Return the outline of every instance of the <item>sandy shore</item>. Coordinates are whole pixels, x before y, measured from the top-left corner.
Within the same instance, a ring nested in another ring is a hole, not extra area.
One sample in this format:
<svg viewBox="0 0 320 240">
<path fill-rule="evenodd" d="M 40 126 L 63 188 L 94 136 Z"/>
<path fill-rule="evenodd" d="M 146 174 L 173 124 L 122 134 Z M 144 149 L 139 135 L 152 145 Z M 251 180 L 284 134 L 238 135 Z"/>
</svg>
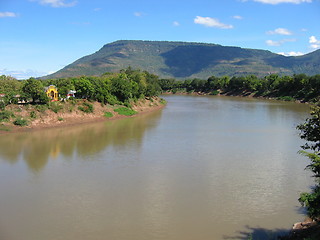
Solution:
<svg viewBox="0 0 320 240">
<path fill-rule="evenodd" d="M 28 125 L 23 127 L 14 125 L 12 122 L 2 122 L 0 126 L 0 134 L 8 134 L 18 132 L 25 132 L 44 129 L 51 128 L 61 127 L 65 127 L 82 124 L 95 122 L 106 121 L 110 121 L 125 118 L 132 117 L 143 114 L 162 109 L 166 105 L 161 102 L 161 98 L 157 97 L 153 97 L 155 98 L 141 100 L 136 103 L 132 104 L 132 109 L 138 113 L 132 116 L 127 116 L 121 115 L 113 110 L 120 106 L 102 105 L 101 103 L 95 102 L 91 103 L 94 107 L 94 113 L 85 113 L 81 111 L 76 107 L 71 110 L 72 105 L 65 105 L 63 110 L 59 111 L 56 113 L 49 109 L 48 109 L 43 112 L 36 111 L 33 107 L 28 107 L 16 105 L 14 106 L 9 106 L 5 109 L 14 112 L 15 116 L 18 116 L 28 120 Z M 111 112 L 113 116 L 108 118 L 103 115 L 107 112 Z M 30 117 L 30 112 L 35 112 L 36 116 L 34 119 Z"/>
</svg>

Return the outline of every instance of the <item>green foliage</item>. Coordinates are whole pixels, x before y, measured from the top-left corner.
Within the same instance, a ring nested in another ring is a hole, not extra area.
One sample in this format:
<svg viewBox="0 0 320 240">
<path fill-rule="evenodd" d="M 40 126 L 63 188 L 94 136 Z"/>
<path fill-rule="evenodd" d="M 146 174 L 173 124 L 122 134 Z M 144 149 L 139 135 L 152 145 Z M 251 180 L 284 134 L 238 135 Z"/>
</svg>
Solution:
<svg viewBox="0 0 320 240">
<path fill-rule="evenodd" d="M 77 92 L 76 91 L 76 96 L 79 98 L 89 99 L 93 97 L 94 93 L 94 87 L 90 80 L 86 77 L 83 76 L 83 77 L 73 79 L 73 83 L 75 88 Z"/>
<path fill-rule="evenodd" d="M 165 105 L 167 104 L 167 101 L 165 99 L 161 98 L 160 100 L 160 104 Z"/>
<path fill-rule="evenodd" d="M 220 93 L 219 90 L 214 90 L 209 94 L 212 95 L 218 95 Z"/>
<path fill-rule="evenodd" d="M 0 100 L 0 110 L 5 110 L 6 105 L 5 102 Z"/>
<path fill-rule="evenodd" d="M 38 112 L 43 113 L 48 109 L 48 105 L 44 104 L 40 104 L 42 105 L 36 105 L 35 108 Z"/>
<path fill-rule="evenodd" d="M 105 117 L 109 118 L 113 117 L 113 114 L 110 112 L 105 112 L 104 115 Z"/>
<path fill-rule="evenodd" d="M 57 113 L 61 110 L 63 109 L 63 105 L 59 102 L 50 102 L 48 106 L 49 109 L 56 113 Z"/>
<path fill-rule="evenodd" d="M 93 105 L 92 104 L 87 102 L 83 102 L 81 107 L 80 105 L 78 108 L 78 109 L 86 113 L 93 113 L 94 109 Z"/>
<path fill-rule="evenodd" d="M 274 74 L 272 74 L 259 79 L 256 75 L 238 76 L 234 76 L 231 78 L 227 76 L 220 77 L 212 76 L 206 80 L 196 79 L 180 81 L 172 79 L 162 79 L 158 81 L 163 91 L 169 91 L 175 93 L 184 89 L 189 93 L 194 92 L 217 93 L 217 90 L 224 93 L 239 94 L 252 94 L 255 96 L 263 96 L 276 98 L 280 100 L 289 101 L 297 100 L 315 102 L 320 98 L 320 75 L 308 76 L 301 74 L 290 76 L 281 76 Z"/>
<path fill-rule="evenodd" d="M 119 107 L 121 108 L 114 109 L 114 111 L 121 115 L 130 116 L 135 115 L 137 112 L 132 109 L 125 107 Z"/>
<path fill-rule="evenodd" d="M 58 121 L 63 121 L 64 119 L 65 118 L 59 117 L 58 116 Z"/>
<path fill-rule="evenodd" d="M 289 96 L 280 96 L 282 97 L 278 97 L 277 100 L 286 101 L 294 101 L 295 99 L 293 97 Z"/>
<path fill-rule="evenodd" d="M 0 126 L 0 131 L 10 131 L 11 129 L 9 127 L 5 126 L 2 124 Z"/>
<path fill-rule="evenodd" d="M 306 168 L 313 172 L 316 184 L 310 193 L 302 193 L 299 199 L 300 203 L 307 208 L 308 214 L 312 219 L 320 220 L 320 106 L 315 106 L 311 112 L 311 118 L 308 118 L 305 123 L 301 124 L 296 128 L 300 130 L 300 137 L 303 139 L 309 141 L 302 147 L 305 151 L 307 149 L 312 150 L 312 152 L 300 151 L 300 153 L 306 156 L 310 159 L 311 163 Z"/>
<path fill-rule="evenodd" d="M 20 81 L 10 76 L 7 76 L 4 75 L 0 76 L 0 93 L 8 95 L 15 95 L 20 93 L 22 85 Z"/>
<path fill-rule="evenodd" d="M 36 119 L 37 117 L 37 115 L 35 111 L 31 111 L 30 113 L 30 117 L 33 119 Z"/>
<path fill-rule="evenodd" d="M 82 75 L 100 75 L 106 72 L 117 72 L 121 69 L 130 66 L 148 71 L 158 75 L 162 78 L 175 78 L 179 79 L 194 78 L 205 79 L 213 75 L 220 76 L 240 76 L 246 74 L 250 75 L 253 74 L 257 76 L 262 77 L 270 72 L 283 73 L 290 75 L 297 73 L 305 73 L 310 75 L 319 74 L 319 62 L 320 50 L 306 55 L 297 57 L 286 57 L 264 50 L 246 49 L 238 47 L 232 47 L 203 43 L 172 42 L 158 41 L 118 41 L 106 45 L 98 51 L 88 56 L 82 58 L 67 66 L 67 67 L 52 75 L 52 77 L 70 77 Z"/>
<path fill-rule="evenodd" d="M 43 103 L 47 103 L 49 100 L 46 94 L 45 95 L 44 87 L 43 83 L 39 80 L 33 78 L 27 79 L 29 80 L 24 81 L 23 85 L 22 90 L 27 98 L 31 98 L 33 103 L 34 102 Z"/>
<path fill-rule="evenodd" d="M 28 125 L 28 121 L 27 120 L 20 117 L 16 118 L 16 119 L 13 123 L 14 125 L 21 126 L 27 126 Z"/>
<path fill-rule="evenodd" d="M 5 111 L 1 111 L 0 114 L 0 122 L 5 121 L 9 121 L 10 119 L 10 118 L 14 117 L 14 115 L 11 111 L 3 110 Z"/>
</svg>

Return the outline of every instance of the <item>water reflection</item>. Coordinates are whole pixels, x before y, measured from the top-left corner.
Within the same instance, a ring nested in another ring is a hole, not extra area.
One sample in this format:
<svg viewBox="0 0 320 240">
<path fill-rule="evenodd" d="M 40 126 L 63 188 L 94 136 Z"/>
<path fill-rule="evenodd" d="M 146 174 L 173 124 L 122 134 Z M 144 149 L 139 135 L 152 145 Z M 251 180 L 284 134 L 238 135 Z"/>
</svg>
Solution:
<svg viewBox="0 0 320 240">
<path fill-rule="evenodd" d="M 44 168 L 50 159 L 54 159 L 61 155 L 68 157 L 72 157 L 75 153 L 78 157 L 82 157 L 98 153 L 109 146 L 120 147 L 129 142 L 137 149 L 140 147 L 145 131 L 154 127 L 162 114 L 161 110 L 132 118 L 126 118 L 120 120 L 81 125 L 77 126 L 42 130 L 32 132 L 18 133 L 3 135 L 0 139 L 0 160 L 4 160 L 14 164 L 20 160 L 24 160 L 30 169 L 34 171 L 39 171 Z"/>
</svg>

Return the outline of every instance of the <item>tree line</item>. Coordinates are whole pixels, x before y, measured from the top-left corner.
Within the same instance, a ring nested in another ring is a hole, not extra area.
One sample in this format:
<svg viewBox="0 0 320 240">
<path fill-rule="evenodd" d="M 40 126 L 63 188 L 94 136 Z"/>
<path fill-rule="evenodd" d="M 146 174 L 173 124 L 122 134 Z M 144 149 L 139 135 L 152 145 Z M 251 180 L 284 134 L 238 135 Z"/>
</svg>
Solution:
<svg viewBox="0 0 320 240">
<path fill-rule="evenodd" d="M 76 98 L 86 99 L 96 101 L 103 103 L 116 104 L 125 104 L 131 101 L 146 97 L 150 97 L 158 95 L 161 91 L 159 84 L 159 80 L 157 76 L 146 71 L 134 70 L 130 67 L 122 70 L 118 73 L 106 73 L 101 76 L 86 76 L 67 78 L 42 80 L 33 78 L 21 81 L 9 76 L 4 75 L 0 76 L 0 94 L 2 94 L 1 101 L 2 104 L 6 105 L 20 101 L 24 101 L 34 103 L 47 103 L 49 100 L 45 93 L 44 88 L 50 85 L 55 85 L 58 89 L 60 97 L 65 98 L 70 90 L 76 90 Z"/>
<path fill-rule="evenodd" d="M 227 76 L 220 77 L 212 76 L 206 80 L 198 79 L 190 79 L 182 81 L 178 81 L 174 79 L 160 79 L 159 84 L 164 91 L 171 91 L 174 93 L 178 91 L 195 92 L 202 92 L 215 94 L 219 92 L 239 94 L 246 93 L 252 93 L 256 96 L 275 97 L 296 99 L 306 101 L 316 101 L 319 96 L 320 90 L 320 75 L 308 76 L 305 74 L 298 74 L 291 76 L 281 76 L 277 74 L 270 74 L 270 75 L 260 78 L 254 75 L 238 76 L 231 77 Z"/>
</svg>

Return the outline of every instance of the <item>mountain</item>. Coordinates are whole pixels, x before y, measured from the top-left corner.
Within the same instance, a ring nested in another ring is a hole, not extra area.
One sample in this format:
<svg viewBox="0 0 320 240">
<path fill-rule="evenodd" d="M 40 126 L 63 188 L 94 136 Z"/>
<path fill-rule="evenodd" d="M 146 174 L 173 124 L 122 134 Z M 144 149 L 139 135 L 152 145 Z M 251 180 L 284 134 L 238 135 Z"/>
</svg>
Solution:
<svg viewBox="0 0 320 240">
<path fill-rule="evenodd" d="M 289 75 L 303 73 L 310 75 L 320 74 L 320 50 L 302 56 L 294 57 L 287 57 L 264 50 L 250 49 L 203 43 L 177 42 L 156 41 L 121 40 L 104 45 L 100 50 L 90 55 L 81 58 L 53 74 L 41 78 L 53 78 L 71 77 L 83 75 L 101 75 L 106 72 L 116 72 L 129 66 L 135 69 L 141 69 L 157 75 L 163 78 L 176 78 L 180 79 L 193 78 L 200 78 L 205 79 L 213 75 L 218 76 L 222 76 L 226 75 L 231 76 L 254 74 L 258 76 L 264 76 L 271 73 L 277 73 L 281 75 Z"/>
</svg>

